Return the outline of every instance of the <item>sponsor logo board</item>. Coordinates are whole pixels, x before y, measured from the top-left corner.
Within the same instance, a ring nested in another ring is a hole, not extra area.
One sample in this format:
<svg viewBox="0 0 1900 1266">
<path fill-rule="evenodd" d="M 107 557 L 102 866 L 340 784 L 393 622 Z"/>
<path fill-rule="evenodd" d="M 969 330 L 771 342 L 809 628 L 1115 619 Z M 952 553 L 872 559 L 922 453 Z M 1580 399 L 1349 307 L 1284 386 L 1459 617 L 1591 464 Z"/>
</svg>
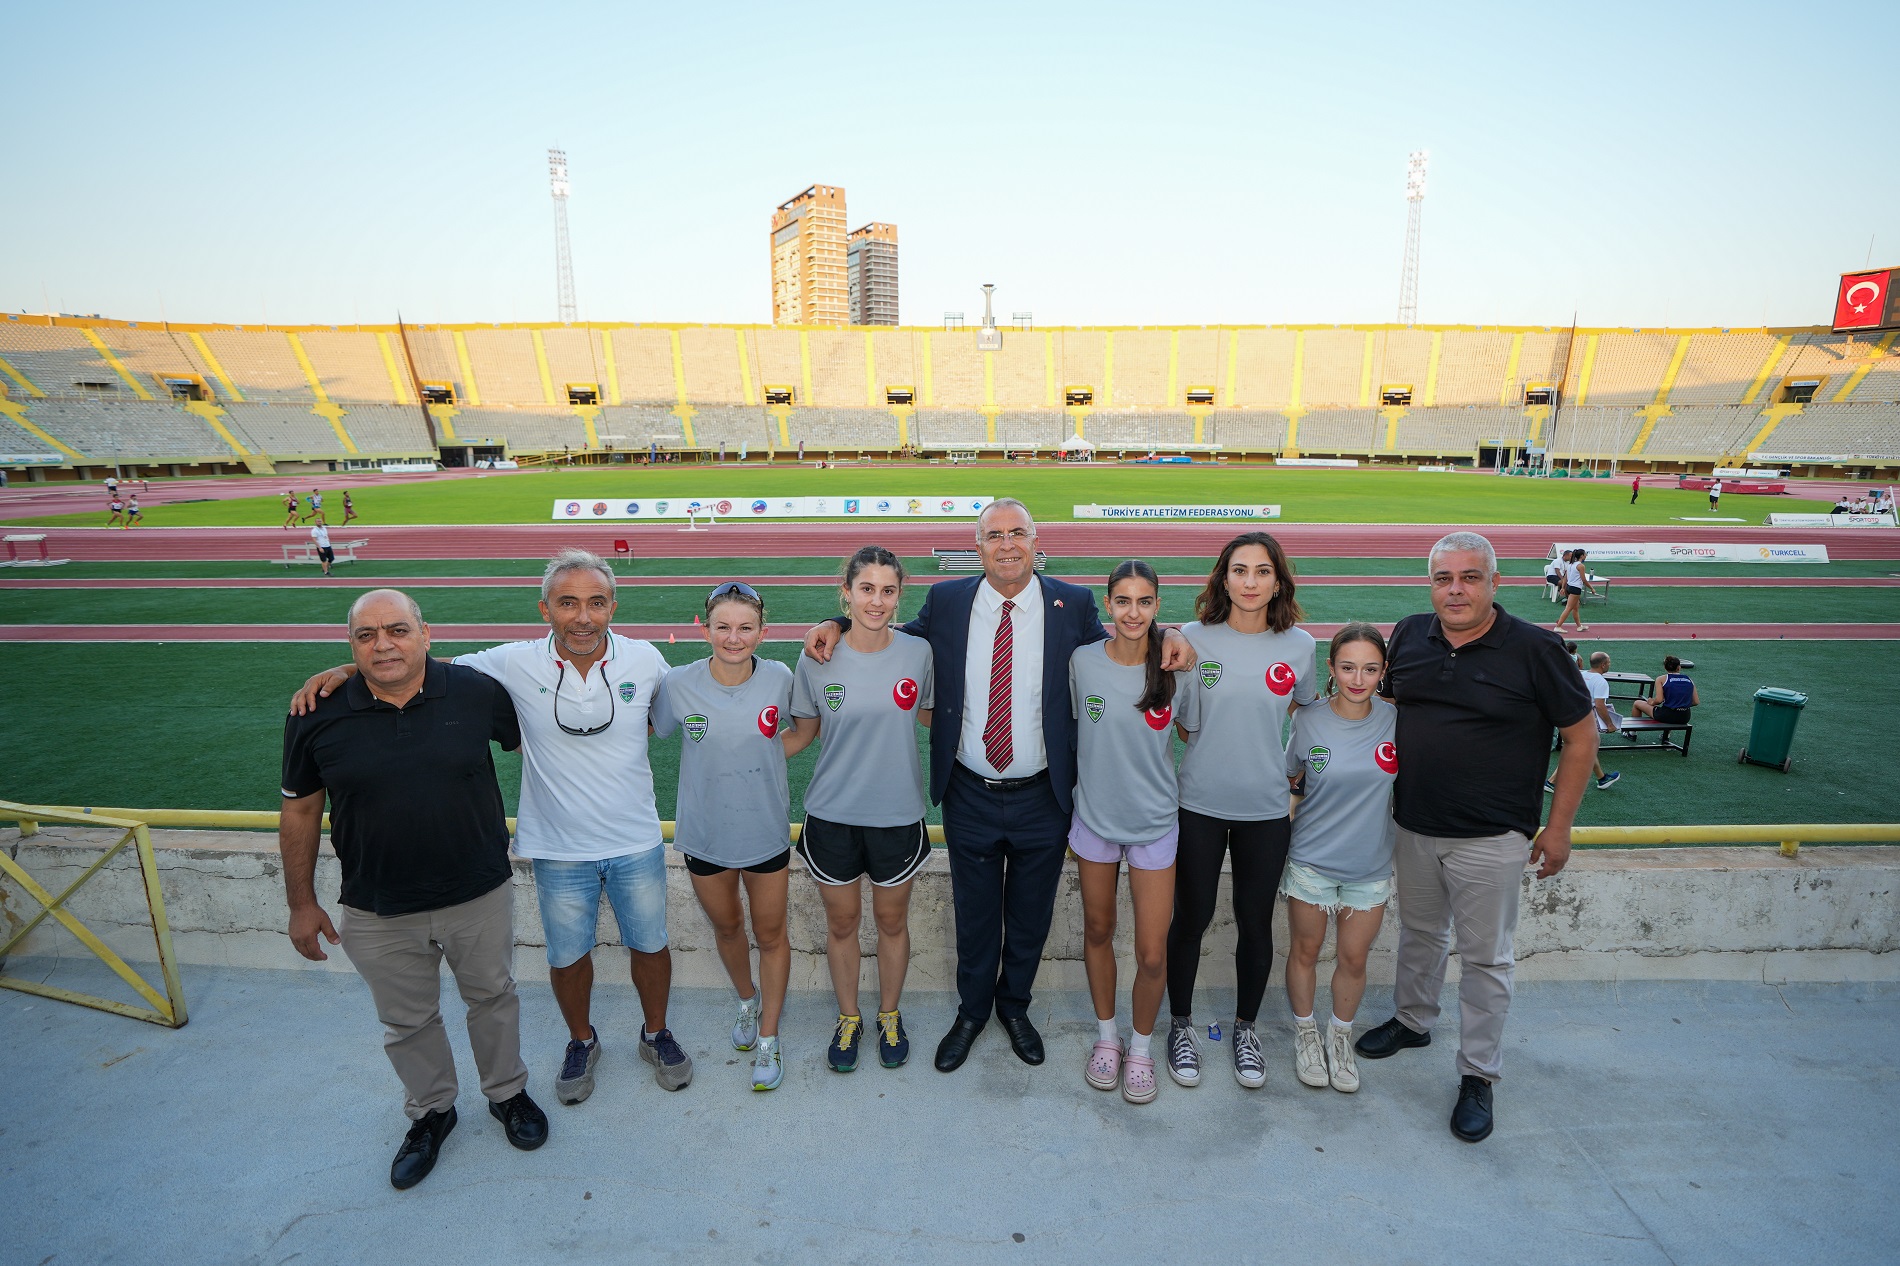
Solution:
<svg viewBox="0 0 1900 1266">
<path fill-rule="evenodd" d="M 1590 564 L 1624 562 L 1671 563 L 1825 563 L 1830 561 L 1826 545 L 1698 543 L 1565 542 L 1554 543 L 1549 557 L 1556 557 L 1566 549 L 1586 549 Z"/>
<path fill-rule="evenodd" d="M 682 520 L 692 516 L 724 517 L 735 512 L 754 518 L 896 517 L 917 518 L 974 518 L 992 501 L 992 497 L 958 498 L 919 495 L 903 497 L 810 497 L 770 498 L 739 496 L 585 503 L 568 499 L 552 501 L 552 519 L 558 521 L 592 517 L 608 520 Z"/>
<path fill-rule="evenodd" d="M 1280 518 L 1281 507 L 1276 504 L 1160 504 L 1145 505 L 1129 504 L 1107 505 L 1073 505 L 1072 517 L 1080 519 L 1131 520 L 1259 520 Z"/>
</svg>

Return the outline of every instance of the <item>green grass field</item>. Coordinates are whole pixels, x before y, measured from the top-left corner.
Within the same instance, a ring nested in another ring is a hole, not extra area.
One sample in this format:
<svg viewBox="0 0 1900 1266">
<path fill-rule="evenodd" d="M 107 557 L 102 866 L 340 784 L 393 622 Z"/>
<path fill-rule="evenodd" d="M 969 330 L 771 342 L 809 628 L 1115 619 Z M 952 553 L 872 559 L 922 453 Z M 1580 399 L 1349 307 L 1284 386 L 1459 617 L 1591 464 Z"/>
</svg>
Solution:
<svg viewBox="0 0 1900 1266">
<path fill-rule="evenodd" d="M 1647 488 L 1633 507 L 1625 480 L 1538 480 L 1444 473 L 1194 465 L 1177 467 L 851 467 L 822 471 L 804 467 L 563 469 L 364 487 L 354 493 L 363 524 L 549 523 L 555 499 L 604 500 L 683 496 L 746 498 L 829 494 L 841 496 L 1016 495 L 1043 521 L 1068 521 L 1074 505 L 1092 503 L 1279 503 L 1288 522 L 1429 523 L 1663 524 L 1679 516 L 1708 515 L 1704 493 Z M 290 477 L 257 480 L 258 497 L 221 501 L 169 503 L 163 490 L 145 507 L 148 526 L 279 526 L 284 520 L 278 493 L 298 481 Z M 1723 512 L 1758 524 L 1769 511 L 1804 512 L 1827 506 L 1796 497 L 1730 497 Z M 104 512 L 27 520 L 37 526 L 79 526 L 103 524 Z M 333 523 L 340 514 L 340 495 L 331 495 Z"/>
</svg>

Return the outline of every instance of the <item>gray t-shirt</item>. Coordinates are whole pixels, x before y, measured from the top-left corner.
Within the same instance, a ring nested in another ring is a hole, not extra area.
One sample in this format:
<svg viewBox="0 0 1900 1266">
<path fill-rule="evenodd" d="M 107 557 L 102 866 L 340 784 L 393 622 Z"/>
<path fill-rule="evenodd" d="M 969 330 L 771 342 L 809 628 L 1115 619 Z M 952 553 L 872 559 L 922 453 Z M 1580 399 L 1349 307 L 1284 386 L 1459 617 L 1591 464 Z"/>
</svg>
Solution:
<svg viewBox="0 0 1900 1266">
<path fill-rule="evenodd" d="M 1294 817 L 1289 858 L 1338 883 L 1372 882 L 1392 876 L 1395 835 L 1390 803 L 1397 767 L 1395 705 L 1375 697 L 1370 715 L 1354 722 L 1339 717 L 1325 698 L 1300 707 L 1294 715 L 1284 766 L 1289 777 L 1304 777 L 1304 796 Z"/>
<path fill-rule="evenodd" d="M 820 754 L 803 802 L 808 814 L 839 824 L 878 827 L 906 826 L 923 820 L 927 808 L 918 742 L 918 711 L 934 708 L 933 654 L 928 642 L 893 629 L 891 643 L 884 650 L 866 655 L 841 640 L 826 665 L 802 655 L 797 663 L 791 706 L 794 717 L 820 719 Z"/>
<path fill-rule="evenodd" d="M 789 847 L 789 793 L 785 754 L 777 734 L 790 723 L 784 714 L 792 695 L 792 671 L 779 661 L 755 657 L 753 674 L 739 686 L 727 687 L 712 679 L 709 658 L 670 670 L 661 683 L 649 716 L 657 736 L 665 737 L 682 730 L 675 846 L 680 852 L 713 865 L 739 869 L 771 859 Z"/>
<path fill-rule="evenodd" d="M 1197 657 L 1183 698 L 1177 699 L 1176 719 L 1188 733 L 1187 747 L 1179 769 L 1179 805 L 1198 813 L 1229 821 L 1265 821 L 1289 815 L 1289 794 L 1283 771 L 1282 733 L 1289 700 L 1305 704 L 1316 698 L 1314 637 L 1296 626 L 1284 632 L 1238 633 L 1226 624 L 1205 625 L 1197 621 L 1182 627 Z"/>
<path fill-rule="evenodd" d="M 1076 810 L 1085 825 L 1106 842 L 1126 846 L 1150 844 L 1167 834 L 1178 820 L 1177 781 L 1173 758 L 1172 705 L 1148 712 L 1135 708 L 1147 685 L 1144 665 L 1121 665 L 1108 658 L 1106 641 L 1077 648 L 1072 654 L 1069 673 L 1072 710 L 1078 725 Z M 1189 690 L 1190 676 L 1176 673 L 1176 697 Z"/>
</svg>

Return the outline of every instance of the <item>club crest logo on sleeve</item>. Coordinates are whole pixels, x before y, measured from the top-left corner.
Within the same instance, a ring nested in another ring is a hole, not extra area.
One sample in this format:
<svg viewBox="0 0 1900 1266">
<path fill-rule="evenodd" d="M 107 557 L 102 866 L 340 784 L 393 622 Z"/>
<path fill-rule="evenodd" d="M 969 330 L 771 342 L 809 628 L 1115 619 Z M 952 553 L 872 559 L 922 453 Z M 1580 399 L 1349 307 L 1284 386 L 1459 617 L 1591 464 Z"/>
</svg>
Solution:
<svg viewBox="0 0 1900 1266">
<path fill-rule="evenodd" d="M 1306 760 L 1313 773 L 1322 772 L 1330 760 L 1331 753 L 1329 748 L 1322 746 L 1310 747 Z"/>
<path fill-rule="evenodd" d="M 705 736 L 709 728 L 708 718 L 702 714 L 695 713 L 685 717 L 683 721 L 683 728 L 688 738 L 695 743 L 700 742 Z"/>
<path fill-rule="evenodd" d="M 1275 695 L 1284 696 L 1288 694 L 1294 689 L 1296 682 L 1296 673 L 1290 665 L 1284 662 L 1276 662 L 1265 672 L 1265 681 L 1267 686 Z"/>
<path fill-rule="evenodd" d="M 1086 717 L 1091 721 L 1098 724 L 1105 712 L 1105 700 L 1101 696 L 1092 694 L 1083 699 Z"/>
<path fill-rule="evenodd" d="M 1172 709 L 1170 705 L 1164 705 L 1159 708 L 1144 710 L 1144 718 L 1151 729 L 1157 731 L 1165 731 L 1172 720 Z"/>
<path fill-rule="evenodd" d="M 1199 663 L 1199 672 L 1202 685 L 1206 689 L 1212 690 L 1221 678 L 1223 667 L 1221 662 L 1209 660 Z"/>
<path fill-rule="evenodd" d="M 846 691 L 842 684 L 833 682 L 826 684 L 823 691 L 824 700 L 828 709 L 834 713 L 838 711 L 844 700 Z"/>
<path fill-rule="evenodd" d="M 757 721 L 758 729 L 764 737 L 769 739 L 777 736 L 779 723 L 779 709 L 777 704 L 767 706 L 758 713 Z"/>
<path fill-rule="evenodd" d="M 632 705 L 636 697 L 638 688 L 636 683 L 632 681 L 623 681 L 618 684 L 618 691 L 621 702 Z"/>
<path fill-rule="evenodd" d="M 1387 774 L 1395 774 L 1398 766 L 1397 754 L 1395 744 L 1389 740 L 1378 744 L 1374 751 L 1374 760 L 1378 767 Z"/>
<path fill-rule="evenodd" d="M 916 704 L 919 697 L 919 688 L 917 682 L 908 676 L 899 680 L 893 687 L 893 700 L 901 710 L 910 711 Z"/>
</svg>

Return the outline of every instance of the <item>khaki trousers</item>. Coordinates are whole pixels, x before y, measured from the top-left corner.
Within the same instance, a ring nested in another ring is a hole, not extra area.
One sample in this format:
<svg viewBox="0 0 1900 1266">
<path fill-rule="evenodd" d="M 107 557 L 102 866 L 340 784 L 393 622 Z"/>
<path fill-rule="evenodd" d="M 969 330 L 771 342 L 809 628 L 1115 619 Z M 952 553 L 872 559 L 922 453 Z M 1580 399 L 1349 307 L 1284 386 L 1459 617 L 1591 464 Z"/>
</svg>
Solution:
<svg viewBox="0 0 1900 1266">
<path fill-rule="evenodd" d="M 1518 918 L 1521 884 L 1529 853 L 1529 840 L 1518 831 L 1474 839 L 1420 836 L 1400 827 L 1396 839 L 1396 891 L 1401 922 L 1394 993 L 1397 1019 L 1416 1032 L 1430 1032 L 1438 1016 L 1453 928 L 1462 965 L 1459 992 L 1461 1027 L 1457 1071 L 1495 1082 L 1501 1078 L 1501 1038 L 1512 994 L 1514 971 L 1513 940 Z"/>
<path fill-rule="evenodd" d="M 446 958 L 466 1007 L 466 1024 L 484 1095 L 492 1102 L 503 1102 L 524 1089 L 529 1075 L 520 1053 L 519 1004 L 512 972 L 514 935 L 512 883 L 503 883 L 491 892 L 466 903 L 413 914 L 385 916 L 342 906 L 339 933 L 344 951 L 370 989 L 379 1019 L 385 1026 L 385 1051 L 405 1089 L 405 1113 L 413 1120 L 453 1105 L 458 1093 L 457 1075 L 440 1008 L 440 963 Z"/>
</svg>

